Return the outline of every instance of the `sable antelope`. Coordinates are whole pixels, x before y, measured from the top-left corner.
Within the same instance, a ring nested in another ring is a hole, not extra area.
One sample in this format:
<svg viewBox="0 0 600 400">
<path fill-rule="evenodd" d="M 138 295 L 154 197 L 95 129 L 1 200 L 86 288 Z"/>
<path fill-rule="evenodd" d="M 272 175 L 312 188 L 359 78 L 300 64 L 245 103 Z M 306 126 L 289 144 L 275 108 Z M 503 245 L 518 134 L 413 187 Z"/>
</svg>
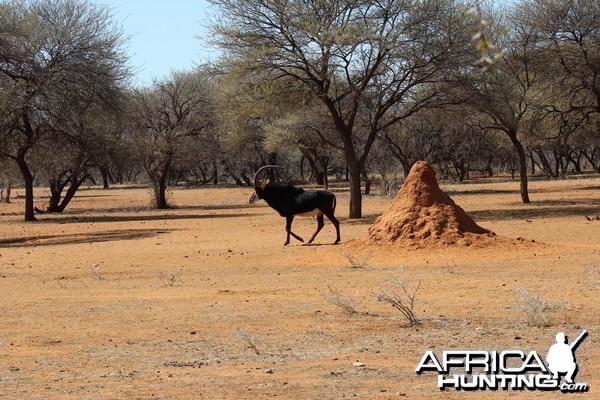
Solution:
<svg viewBox="0 0 600 400">
<path fill-rule="evenodd" d="M 264 199 L 270 207 L 277 211 L 282 216 L 286 218 L 286 226 L 287 238 L 284 245 L 288 245 L 290 241 L 290 235 L 301 242 L 305 242 L 302 238 L 291 231 L 291 227 L 294 217 L 299 216 L 308 217 L 313 216 L 317 216 L 317 229 L 310 239 L 307 244 L 311 244 L 324 225 L 324 215 L 332 222 L 336 229 L 337 236 L 334 244 L 340 243 L 340 235 L 339 222 L 334 215 L 336 204 L 336 198 L 334 194 L 325 190 L 307 190 L 291 185 L 278 185 L 271 183 L 267 178 L 259 184 L 259 176 L 261 172 L 268 168 L 284 168 L 276 165 L 267 165 L 260 168 L 256 173 L 254 177 L 254 181 L 255 191 L 249 199 L 250 204 L 254 203 L 257 199 Z"/>
</svg>

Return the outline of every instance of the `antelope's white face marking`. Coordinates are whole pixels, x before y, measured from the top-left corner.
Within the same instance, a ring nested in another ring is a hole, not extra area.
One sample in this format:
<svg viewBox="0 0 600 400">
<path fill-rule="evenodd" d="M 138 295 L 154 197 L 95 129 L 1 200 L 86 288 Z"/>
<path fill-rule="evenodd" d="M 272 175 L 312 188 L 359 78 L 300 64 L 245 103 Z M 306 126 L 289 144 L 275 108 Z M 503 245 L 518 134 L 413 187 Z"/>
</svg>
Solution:
<svg viewBox="0 0 600 400">
<path fill-rule="evenodd" d="M 249 199 L 249 204 L 253 204 L 258 198 L 257 194 L 258 193 L 254 192 Z"/>
<path fill-rule="evenodd" d="M 258 200 L 259 200 L 259 198 L 257 192 L 255 191 L 251 196 L 249 200 L 249 204 L 252 204 Z M 269 181 L 267 178 L 265 181 L 264 181 L 259 185 L 260 189 L 264 190 L 267 185 L 268 185 Z"/>
<path fill-rule="evenodd" d="M 318 209 L 314 209 L 314 210 L 307 212 L 294 215 L 296 216 L 305 217 L 309 217 L 323 215 L 323 213 Z"/>
</svg>

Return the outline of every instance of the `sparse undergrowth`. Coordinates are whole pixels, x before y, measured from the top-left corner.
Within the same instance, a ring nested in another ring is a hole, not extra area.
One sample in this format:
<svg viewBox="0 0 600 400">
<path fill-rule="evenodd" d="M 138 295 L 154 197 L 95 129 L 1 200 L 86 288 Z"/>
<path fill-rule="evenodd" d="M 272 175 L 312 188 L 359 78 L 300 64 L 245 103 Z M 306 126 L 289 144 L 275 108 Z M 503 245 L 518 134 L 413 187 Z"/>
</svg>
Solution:
<svg viewBox="0 0 600 400">
<path fill-rule="evenodd" d="M 159 271 L 157 275 L 159 279 L 164 287 L 172 287 L 178 284 L 179 280 L 174 272 L 171 272 L 167 273 L 163 271 Z"/>
<path fill-rule="evenodd" d="M 209 364 L 205 361 L 200 361 L 196 360 L 194 361 L 173 361 L 165 362 L 164 361 L 163 366 L 168 367 L 175 367 L 180 368 L 187 367 L 196 368 L 200 368 Z"/>
<path fill-rule="evenodd" d="M 102 262 L 100 262 L 93 265 L 90 270 L 91 270 L 92 275 L 93 275 L 99 280 L 105 280 L 102 269 Z"/>
<path fill-rule="evenodd" d="M 421 283 L 420 281 L 411 289 L 411 283 L 404 280 L 397 276 L 394 276 L 389 279 L 382 285 L 378 292 L 374 293 L 378 301 L 384 302 L 389 304 L 401 312 L 411 325 L 421 324 L 416 315 L 414 310 L 416 297 Z"/>
<path fill-rule="evenodd" d="M 367 253 L 362 255 L 358 255 L 354 254 L 347 250 L 344 250 L 340 253 L 349 261 L 351 268 L 356 269 L 362 269 L 368 267 L 368 263 L 369 261 L 375 253 L 375 250 L 372 250 Z"/>
<path fill-rule="evenodd" d="M 356 296 L 345 293 L 339 290 L 331 285 L 327 285 L 328 290 L 323 296 L 327 302 L 341 309 L 346 313 L 350 315 L 358 314 L 357 308 L 360 303 L 360 299 Z"/>
<path fill-rule="evenodd" d="M 521 287 L 516 290 L 517 298 L 516 308 L 522 312 L 525 316 L 525 321 L 528 325 L 538 327 L 551 327 L 555 322 L 558 312 L 565 308 L 565 304 L 555 303 L 551 303 L 547 301 L 539 295 L 535 296 L 530 295 L 526 289 Z"/>
<path fill-rule="evenodd" d="M 260 355 L 261 354 L 257 346 L 257 343 L 259 338 L 257 333 L 249 329 L 236 328 L 235 335 L 249 346 L 249 348 L 253 350 L 256 355 Z"/>
</svg>

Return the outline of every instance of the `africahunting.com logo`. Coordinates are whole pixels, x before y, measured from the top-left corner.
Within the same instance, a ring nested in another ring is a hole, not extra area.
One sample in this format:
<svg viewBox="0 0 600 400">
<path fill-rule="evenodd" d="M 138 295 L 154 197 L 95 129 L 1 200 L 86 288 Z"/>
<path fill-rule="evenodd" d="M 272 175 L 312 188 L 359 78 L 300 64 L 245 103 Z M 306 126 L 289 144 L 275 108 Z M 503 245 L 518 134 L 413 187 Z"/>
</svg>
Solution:
<svg viewBox="0 0 600 400">
<path fill-rule="evenodd" d="M 441 391 L 451 387 L 457 390 L 559 390 L 563 392 L 585 392 L 590 389 L 586 383 L 574 382 L 578 367 L 575 357 L 575 350 L 587 335 L 585 329 L 570 345 L 564 333 L 560 332 L 556 335 L 556 342 L 550 348 L 546 357 L 546 365 L 535 350 L 528 353 L 518 350 L 506 350 L 501 352 L 491 351 L 444 351 L 439 359 L 432 351 L 427 351 L 421 359 L 416 369 L 416 373 L 420 374 L 427 371 L 434 371 L 438 373 L 438 386 Z M 560 381 L 564 375 L 564 383 Z"/>
</svg>

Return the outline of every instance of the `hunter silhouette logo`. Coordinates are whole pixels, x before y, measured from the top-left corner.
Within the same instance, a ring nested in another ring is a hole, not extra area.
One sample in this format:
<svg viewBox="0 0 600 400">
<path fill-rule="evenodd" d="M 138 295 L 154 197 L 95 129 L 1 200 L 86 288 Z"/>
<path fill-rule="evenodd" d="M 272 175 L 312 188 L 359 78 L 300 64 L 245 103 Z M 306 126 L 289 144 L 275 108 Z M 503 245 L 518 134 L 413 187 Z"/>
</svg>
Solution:
<svg viewBox="0 0 600 400">
<path fill-rule="evenodd" d="M 578 368 L 575 358 L 574 352 L 579 343 L 587 336 L 587 332 L 585 329 L 571 344 L 567 344 L 567 338 L 563 332 L 559 332 L 556 336 L 556 343 L 552 345 L 548 353 L 546 360 L 548 364 L 548 368 L 552 373 L 554 379 L 559 379 L 559 374 L 566 374 L 566 382 L 569 384 L 574 384 L 573 380 Z"/>
<path fill-rule="evenodd" d="M 556 336 L 556 342 L 550 348 L 546 357 L 547 367 L 535 350 L 527 353 L 520 350 L 490 351 L 444 351 L 439 359 L 432 351 L 427 351 L 421 359 L 416 369 L 417 374 L 427 371 L 438 371 L 438 387 L 442 390 L 453 388 L 457 390 L 525 390 L 559 390 L 563 392 L 585 392 L 589 390 L 589 386 L 585 383 L 576 383 L 574 380 L 578 367 L 575 356 L 575 350 L 588 334 L 585 329 L 578 337 L 569 344 L 567 338 L 563 332 L 559 332 Z M 564 374 L 565 382 L 561 384 L 561 378 Z"/>
</svg>

